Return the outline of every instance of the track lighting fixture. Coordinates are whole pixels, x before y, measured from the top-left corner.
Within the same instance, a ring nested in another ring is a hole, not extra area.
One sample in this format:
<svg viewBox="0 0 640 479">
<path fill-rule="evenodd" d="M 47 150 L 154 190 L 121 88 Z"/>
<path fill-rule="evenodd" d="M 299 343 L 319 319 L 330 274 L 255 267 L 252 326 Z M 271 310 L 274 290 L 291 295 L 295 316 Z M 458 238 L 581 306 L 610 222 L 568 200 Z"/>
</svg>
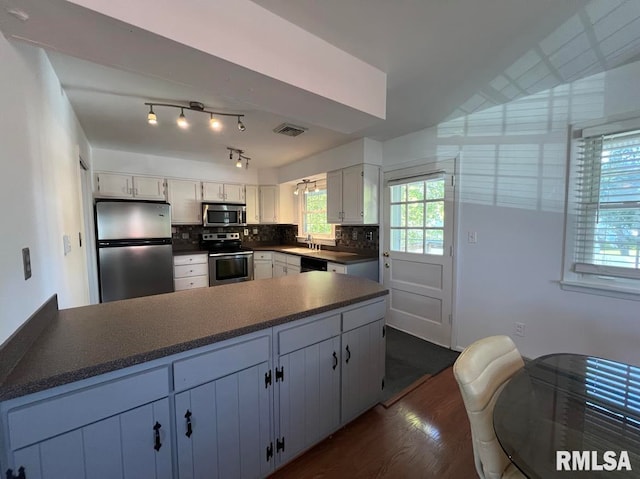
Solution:
<svg viewBox="0 0 640 479">
<path fill-rule="evenodd" d="M 155 107 L 167 107 L 180 109 L 180 114 L 177 120 L 178 126 L 184 129 L 188 128 L 189 124 L 184 114 L 184 110 L 194 111 L 210 114 L 209 125 L 212 130 L 217 131 L 222 130 L 222 122 L 216 117 L 233 117 L 237 118 L 237 126 L 239 131 L 245 131 L 246 127 L 243 122 L 244 114 L 232 113 L 226 113 L 213 111 L 206 109 L 203 103 L 195 101 L 191 101 L 187 106 L 165 103 L 145 102 L 144 104 L 150 107 L 147 117 L 148 123 L 154 125 L 158 123 L 157 117 L 153 109 Z"/>
<path fill-rule="evenodd" d="M 251 158 L 244 155 L 244 150 L 242 150 L 230 147 L 226 147 L 229 151 L 229 159 L 233 160 L 233 155 L 237 153 L 236 168 L 242 168 L 243 165 L 241 160 L 245 160 L 244 168 L 248 170 L 249 162 Z"/>
<path fill-rule="evenodd" d="M 310 184 L 313 183 L 313 189 L 314 193 L 319 191 L 319 187 L 317 185 L 317 181 L 313 181 L 308 179 L 303 179 L 302 181 L 296 184 L 296 187 L 293 193 L 294 195 L 298 196 L 301 189 L 305 195 L 309 193 L 310 189 Z"/>
</svg>

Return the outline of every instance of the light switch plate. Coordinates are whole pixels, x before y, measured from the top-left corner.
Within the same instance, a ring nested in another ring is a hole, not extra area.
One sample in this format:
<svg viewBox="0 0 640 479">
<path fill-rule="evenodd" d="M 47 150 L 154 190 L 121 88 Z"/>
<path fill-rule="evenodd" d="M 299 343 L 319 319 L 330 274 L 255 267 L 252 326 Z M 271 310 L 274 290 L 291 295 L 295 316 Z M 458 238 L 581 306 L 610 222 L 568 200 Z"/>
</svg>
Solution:
<svg viewBox="0 0 640 479">
<path fill-rule="evenodd" d="M 32 276 L 31 264 L 30 257 L 30 251 L 28 247 L 22 249 L 23 266 L 24 274 L 24 279 L 27 280 Z"/>
</svg>

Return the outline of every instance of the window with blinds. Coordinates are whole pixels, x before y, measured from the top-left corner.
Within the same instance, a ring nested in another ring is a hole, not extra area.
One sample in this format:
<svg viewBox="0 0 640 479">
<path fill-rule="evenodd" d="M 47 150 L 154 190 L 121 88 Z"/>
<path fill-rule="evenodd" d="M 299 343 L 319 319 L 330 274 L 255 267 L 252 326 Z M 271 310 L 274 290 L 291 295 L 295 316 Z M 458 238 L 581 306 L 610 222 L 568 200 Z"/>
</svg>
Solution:
<svg viewBox="0 0 640 479">
<path fill-rule="evenodd" d="M 574 256 L 573 271 L 577 274 L 630 279 L 640 279 L 640 130 L 635 130 L 617 133 L 586 136 L 579 140 L 579 148 L 576 165 L 577 179 L 575 187 L 575 222 L 573 234 L 573 252 Z"/>
</svg>

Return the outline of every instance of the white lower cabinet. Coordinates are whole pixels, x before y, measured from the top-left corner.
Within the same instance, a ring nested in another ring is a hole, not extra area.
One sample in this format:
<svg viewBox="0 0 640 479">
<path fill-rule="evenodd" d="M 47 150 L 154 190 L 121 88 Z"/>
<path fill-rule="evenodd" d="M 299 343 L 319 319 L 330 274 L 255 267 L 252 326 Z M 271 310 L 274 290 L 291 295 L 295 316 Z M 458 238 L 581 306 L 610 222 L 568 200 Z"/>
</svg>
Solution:
<svg viewBox="0 0 640 479">
<path fill-rule="evenodd" d="M 300 453 L 334 432 L 340 426 L 340 315 L 335 315 L 331 317 L 307 322 L 299 326 L 274 329 L 274 335 L 279 354 L 275 375 L 276 453 L 278 466 L 287 462 Z"/>
<path fill-rule="evenodd" d="M 179 479 L 232 478 L 254 478 L 263 477 L 273 470 L 273 459 L 267 456 L 271 447 L 270 418 L 270 390 L 265 385 L 265 376 L 269 370 L 268 361 L 175 395 L 175 404 Z"/>
<path fill-rule="evenodd" d="M 342 378 L 341 386 L 342 392 L 341 423 L 345 424 L 377 403 L 379 399 L 384 386 L 385 362 L 385 324 L 384 320 L 386 309 L 386 301 L 379 301 L 342 312 Z"/>
<path fill-rule="evenodd" d="M 301 260 L 300 256 L 281 253 L 273 253 L 273 277 L 278 277 L 296 274 L 300 274 L 301 270 L 300 266 Z"/>
<path fill-rule="evenodd" d="M 143 404 L 143 402 L 168 393 L 168 374 L 166 368 L 147 372 L 65 394 L 9 410 L 7 417 L 12 468 L 10 477 L 20 477 L 20 468 L 24 468 L 24 477 L 30 479 L 83 478 L 87 479 L 136 478 L 169 479 L 173 477 L 172 460 L 171 421 L 169 401 L 167 397 Z"/>
<path fill-rule="evenodd" d="M 272 252 L 268 252 L 256 251 L 254 254 L 254 279 L 258 279 L 273 278 L 273 271 Z"/>
<path fill-rule="evenodd" d="M 0 459 L 3 475 L 31 479 L 79 478 L 84 479 L 148 479 L 263 478 L 378 402 L 384 376 L 384 330 L 385 298 L 379 298 L 256 332 L 118 371 L 0 403 L 1 436 Z"/>
<path fill-rule="evenodd" d="M 258 478 L 267 476 L 274 469 L 271 420 L 272 415 L 271 330 L 256 333 L 213 346 L 209 350 L 174 363 L 175 414 L 177 441 L 177 460 L 180 479 L 229 478 Z"/>
</svg>

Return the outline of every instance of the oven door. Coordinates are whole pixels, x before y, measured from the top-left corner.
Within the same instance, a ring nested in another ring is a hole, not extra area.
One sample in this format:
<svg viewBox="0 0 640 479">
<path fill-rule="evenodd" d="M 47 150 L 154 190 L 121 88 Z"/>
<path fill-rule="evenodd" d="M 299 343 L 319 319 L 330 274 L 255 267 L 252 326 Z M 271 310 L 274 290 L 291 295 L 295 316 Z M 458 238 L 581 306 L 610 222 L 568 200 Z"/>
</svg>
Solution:
<svg viewBox="0 0 640 479">
<path fill-rule="evenodd" d="M 253 251 L 248 252 L 228 253 L 217 253 L 209 255 L 209 285 L 212 286 L 237 282 L 253 280 Z"/>
</svg>

